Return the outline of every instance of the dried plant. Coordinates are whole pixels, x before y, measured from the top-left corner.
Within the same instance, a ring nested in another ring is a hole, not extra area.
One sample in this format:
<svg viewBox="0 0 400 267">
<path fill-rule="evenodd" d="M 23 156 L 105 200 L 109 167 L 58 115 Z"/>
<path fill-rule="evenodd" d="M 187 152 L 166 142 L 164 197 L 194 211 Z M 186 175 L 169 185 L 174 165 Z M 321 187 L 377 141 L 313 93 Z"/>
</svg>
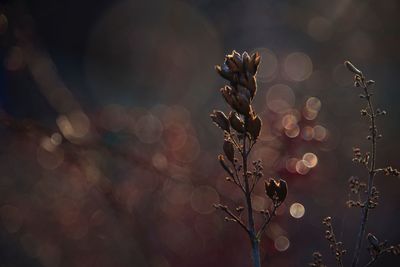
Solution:
<svg viewBox="0 0 400 267">
<path fill-rule="evenodd" d="M 360 110 L 361 116 L 369 120 L 369 134 L 366 139 L 370 141 L 371 150 L 364 153 L 357 147 L 353 148 L 353 162 L 360 164 L 367 170 L 367 179 L 362 179 L 353 176 L 348 180 L 350 192 L 356 198 L 346 201 L 347 207 L 356 207 L 361 209 L 361 216 L 359 224 L 359 230 L 356 239 L 356 243 L 351 265 L 353 267 L 359 266 L 360 255 L 363 245 L 364 238 L 368 240 L 368 248 L 371 258 L 364 266 L 372 266 L 381 255 L 388 254 L 398 255 L 400 252 L 400 245 L 391 246 L 387 244 L 387 241 L 380 242 L 379 239 L 369 232 L 366 236 L 366 229 L 370 210 L 378 207 L 379 192 L 374 184 L 374 178 L 381 173 L 388 176 L 400 176 L 400 172 L 396 169 L 390 166 L 379 168 L 376 167 L 377 148 L 377 140 L 383 137 L 379 132 L 376 124 L 377 118 L 387 114 L 386 110 L 375 109 L 372 101 L 374 80 L 367 80 L 363 73 L 350 62 L 346 61 L 344 64 L 350 72 L 354 73 L 354 87 L 361 88 L 363 92 L 360 94 L 360 98 L 366 100 L 366 107 Z M 335 257 L 338 266 L 344 267 L 343 256 L 346 252 L 342 243 L 337 241 L 333 229 L 331 217 L 326 217 L 322 223 L 328 227 L 325 237 L 329 242 L 331 250 Z M 319 252 L 315 252 L 313 261 L 309 266 L 325 266 L 322 262 L 322 256 Z"/>
<path fill-rule="evenodd" d="M 224 99 L 228 104 L 231 110 L 227 116 L 222 111 L 216 110 L 210 115 L 214 123 L 223 131 L 224 135 L 223 151 L 225 155 L 219 154 L 218 159 L 222 167 L 228 175 L 226 180 L 236 185 L 243 194 L 244 207 L 240 206 L 233 211 L 225 205 L 219 204 L 213 206 L 227 214 L 226 221 L 231 221 L 237 223 L 247 234 L 251 242 L 253 267 L 261 267 L 259 245 L 261 237 L 275 213 L 278 207 L 282 204 L 286 197 L 287 193 L 287 185 L 285 181 L 281 179 L 276 180 L 272 178 L 265 182 L 265 190 L 266 194 L 272 201 L 272 209 L 259 212 L 264 219 L 262 224 L 257 227 L 255 221 L 252 200 L 253 191 L 259 181 L 263 176 L 263 169 L 261 160 L 252 162 L 253 170 L 249 170 L 249 155 L 260 134 L 262 123 L 260 118 L 253 108 L 252 103 L 257 91 L 256 74 L 260 61 L 260 57 L 257 52 L 250 56 L 246 51 L 241 55 L 234 50 L 231 54 L 226 56 L 223 66 L 216 66 L 217 72 L 230 83 L 226 85 L 220 90 Z M 248 219 L 244 219 L 246 213 Z"/>
</svg>

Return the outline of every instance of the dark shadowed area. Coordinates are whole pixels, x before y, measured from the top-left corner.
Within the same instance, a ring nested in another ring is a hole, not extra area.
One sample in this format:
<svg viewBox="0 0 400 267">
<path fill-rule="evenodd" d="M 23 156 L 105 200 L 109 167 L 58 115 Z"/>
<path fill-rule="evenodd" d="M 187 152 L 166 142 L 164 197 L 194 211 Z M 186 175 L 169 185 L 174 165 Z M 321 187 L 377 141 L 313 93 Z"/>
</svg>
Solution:
<svg viewBox="0 0 400 267">
<path fill-rule="evenodd" d="M 359 116 L 364 103 L 359 97 L 361 90 L 354 88 L 352 75 L 342 63 L 349 59 L 375 81 L 374 104 L 389 113 L 378 121 L 378 129 L 384 134 L 377 147 L 378 166 L 400 166 L 400 109 L 399 105 L 400 37 L 400 1 L 322 0 L 291 1 L 253 0 L 149 0 L 145 1 L 71 0 L 0 1 L 0 266 L 9 267 L 35 266 L 52 267 L 185 267 L 250 266 L 250 243 L 238 225 L 224 221 L 224 215 L 216 211 L 211 204 L 219 202 L 232 206 L 243 205 L 239 190 L 227 183 L 217 160 L 221 147 L 222 134 L 211 122 L 209 115 L 214 108 L 229 110 L 218 91 L 225 83 L 215 72 L 214 65 L 223 63 L 224 56 L 232 51 L 259 51 L 262 60 L 257 74 L 258 90 L 254 105 L 263 121 L 260 139 L 251 156 L 251 160 L 262 159 L 265 177 L 284 178 L 288 183 L 290 193 L 262 238 L 261 255 L 263 266 L 274 267 L 308 266 L 314 250 L 321 251 L 327 266 L 335 266 L 335 260 L 325 239 L 325 228 L 320 221 L 331 215 L 336 234 L 348 251 L 343 259 L 350 263 L 361 213 L 359 208 L 347 208 L 346 202 L 349 198 L 348 180 L 352 175 L 365 179 L 366 172 L 352 161 L 354 146 L 368 151 L 368 121 Z M 400 244 L 400 178 L 378 175 L 375 181 L 380 194 L 379 206 L 371 211 L 367 231 L 392 244 Z M 260 182 L 253 197 L 254 209 L 259 212 L 271 205 Z M 379 259 L 376 266 L 400 266 L 400 257 L 387 255 Z M 370 258 L 365 245 L 359 262 L 364 266 Z"/>
</svg>

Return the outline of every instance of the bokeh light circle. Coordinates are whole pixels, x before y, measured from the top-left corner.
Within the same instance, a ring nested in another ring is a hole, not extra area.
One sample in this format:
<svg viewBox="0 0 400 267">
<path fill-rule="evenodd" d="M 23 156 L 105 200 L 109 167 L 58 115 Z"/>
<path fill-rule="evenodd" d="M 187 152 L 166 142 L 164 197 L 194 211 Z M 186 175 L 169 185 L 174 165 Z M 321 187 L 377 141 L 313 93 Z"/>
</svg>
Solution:
<svg viewBox="0 0 400 267">
<path fill-rule="evenodd" d="M 298 219 L 304 216 L 305 213 L 305 209 L 303 205 L 299 203 L 293 203 L 290 207 L 290 212 L 291 216 L 297 219 Z"/>
<path fill-rule="evenodd" d="M 278 236 L 274 241 L 274 245 L 277 250 L 281 252 L 285 251 L 289 248 L 290 244 L 290 243 L 289 239 L 285 236 L 281 235 L 283 236 Z"/>
<path fill-rule="evenodd" d="M 317 165 L 318 161 L 318 160 L 317 156 L 313 153 L 309 152 L 310 153 L 305 153 L 303 156 L 303 160 L 305 165 L 309 168 L 313 168 Z"/>
<path fill-rule="evenodd" d="M 145 115 L 144 115 L 136 122 L 135 127 L 135 131 L 136 135 L 141 142 L 150 144 L 159 141 L 160 138 L 162 134 L 163 128 L 162 124 L 158 118 L 151 114 L 147 114 Z"/>
<path fill-rule="evenodd" d="M 214 203 L 218 203 L 219 201 L 219 196 L 215 189 L 209 186 L 200 186 L 196 188 L 192 191 L 191 197 L 191 201 L 190 201 L 192 209 L 197 212 L 201 214 L 207 214 L 211 213 L 215 210 L 213 206 Z"/>
<path fill-rule="evenodd" d="M 297 173 L 302 174 L 300 175 L 305 175 L 309 172 L 310 168 L 305 164 L 305 160 L 301 160 L 297 161 L 296 165 L 296 169 Z"/>
<path fill-rule="evenodd" d="M 309 56 L 304 53 L 300 52 L 296 52 L 289 54 L 286 58 L 284 62 L 284 69 L 285 73 L 290 80 L 300 82 L 298 81 L 303 81 L 310 77 L 312 73 L 313 69 L 313 65 L 311 60 Z"/>
<path fill-rule="evenodd" d="M 267 92 L 266 95 L 266 102 L 269 109 L 277 113 L 284 113 L 288 111 L 294 106 L 295 102 L 295 96 L 293 91 L 289 86 L 282 84 L 276 84 L 272 86 L 271 86 Z"/>
</svg>

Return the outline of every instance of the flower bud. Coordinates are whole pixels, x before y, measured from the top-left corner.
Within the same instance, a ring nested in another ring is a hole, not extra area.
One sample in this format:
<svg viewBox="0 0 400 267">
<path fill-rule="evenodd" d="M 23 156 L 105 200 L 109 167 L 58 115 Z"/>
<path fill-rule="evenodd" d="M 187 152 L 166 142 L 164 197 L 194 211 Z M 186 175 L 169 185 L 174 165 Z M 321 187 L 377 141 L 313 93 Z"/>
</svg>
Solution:
<svg viewBox="0 0 400 267">
<path fill-rule="evenodd" d="M 348 70 L 354 73 L 355 74 L 362 76 L 362 72 L 355 67 L 350 61 L 345 61 L 344 63 Z"/>
<path fill-rule="evenodd" d="M 229 132 L 230 130 L 230 124 L 228 119 L 225 114 L 221 111 L 217 110 L 214 110 L 212 114 L 210 114 L 210 116 L 213 122 L 220 128 L 225 131 Z"/>
<path fill-rule="evenodd" d="M 229 140 L 225 140 L 223 146 L 223 150 L 225 154 L 229 161 L 234 162 L 234 148 L 233 143 Z"/>
</svg>

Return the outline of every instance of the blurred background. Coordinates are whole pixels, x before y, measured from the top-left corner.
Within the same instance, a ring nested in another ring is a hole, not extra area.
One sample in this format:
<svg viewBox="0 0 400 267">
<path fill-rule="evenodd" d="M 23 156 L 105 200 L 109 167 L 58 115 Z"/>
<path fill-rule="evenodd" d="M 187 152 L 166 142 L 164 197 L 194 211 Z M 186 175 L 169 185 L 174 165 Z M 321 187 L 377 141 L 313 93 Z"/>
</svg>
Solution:
<svg viewBox="0 0 400 267">
<path fill-rule="evenodd" d="M 233 51 L 259 51 L 262 58 L 258 76 L 258 91 L 254 105 L 263 118 L 262 136 L 251 157 L 264 160 L 265 177 L 281 177 L 289 182 L 289 196 L 262 239 L 262 258 L 265 266 L 307 266 L 315 250 L 321 251 L 328 266 L 335 266 L 321 222 L 325 216 L 332 216 L 337 236 L 349 251 L 345 259 L 350 262 L 361 210 L 347 208 L 345 202 L 350 198 L 347 181 L 351 175 L 365 178 L 366 171 L 351 162 L 353 146 L 368 150 L 368 122 L 360 117 L 359 111 L 364 105 L 342 61 L 349 59 L 376 82 L 374 100 L 377 106 L 388 111 L 388 115 L 377 123 L 384 136 L 378 146 L 378 165 L 383 167 L 389 164 L 400 167 L 398 138 L 400 113 L 398 83 L 400 35 L 399 19 L 400 3 L 395 0 L 374 1 L 340 0 L 273 1 L 269 0 L 184 0 L 180 1 L 162 0 L 137 1 L 75 0 L 0 1 L 0 143 L 0 266 L 87 267 L 130 266 L 157 267 L 250 266 L 250 245 L 244 232 L 236 224 L 224 222 L 224 215 L 214 211 L 212 204 L 220 202 L 233 207 L 243 204 L 240 192 L 227 182 L 216 158 L 222 149 L 222 133 L 210 122 L 209 113 L 214 109 L 229 110 L 218 92 L 225 82 L 215 73 L 214 64 L 222 64 L 225 55 Z M 372 211 L 367 231 L 390 243 L 400 243 L 399 215 L 400 183 L 398 178 L 378 176 L 375 182 L 381 193 L 379 207 Z M 260 183 L 253 198 L 255 209 L 262 210 L 271 206 Z M 386 256 L 378 261 L 377 266 L 399 266 L 400 258 Z M 366 263 L 370 257 L 364 248 L 361 262 Z"/>
</svg>

